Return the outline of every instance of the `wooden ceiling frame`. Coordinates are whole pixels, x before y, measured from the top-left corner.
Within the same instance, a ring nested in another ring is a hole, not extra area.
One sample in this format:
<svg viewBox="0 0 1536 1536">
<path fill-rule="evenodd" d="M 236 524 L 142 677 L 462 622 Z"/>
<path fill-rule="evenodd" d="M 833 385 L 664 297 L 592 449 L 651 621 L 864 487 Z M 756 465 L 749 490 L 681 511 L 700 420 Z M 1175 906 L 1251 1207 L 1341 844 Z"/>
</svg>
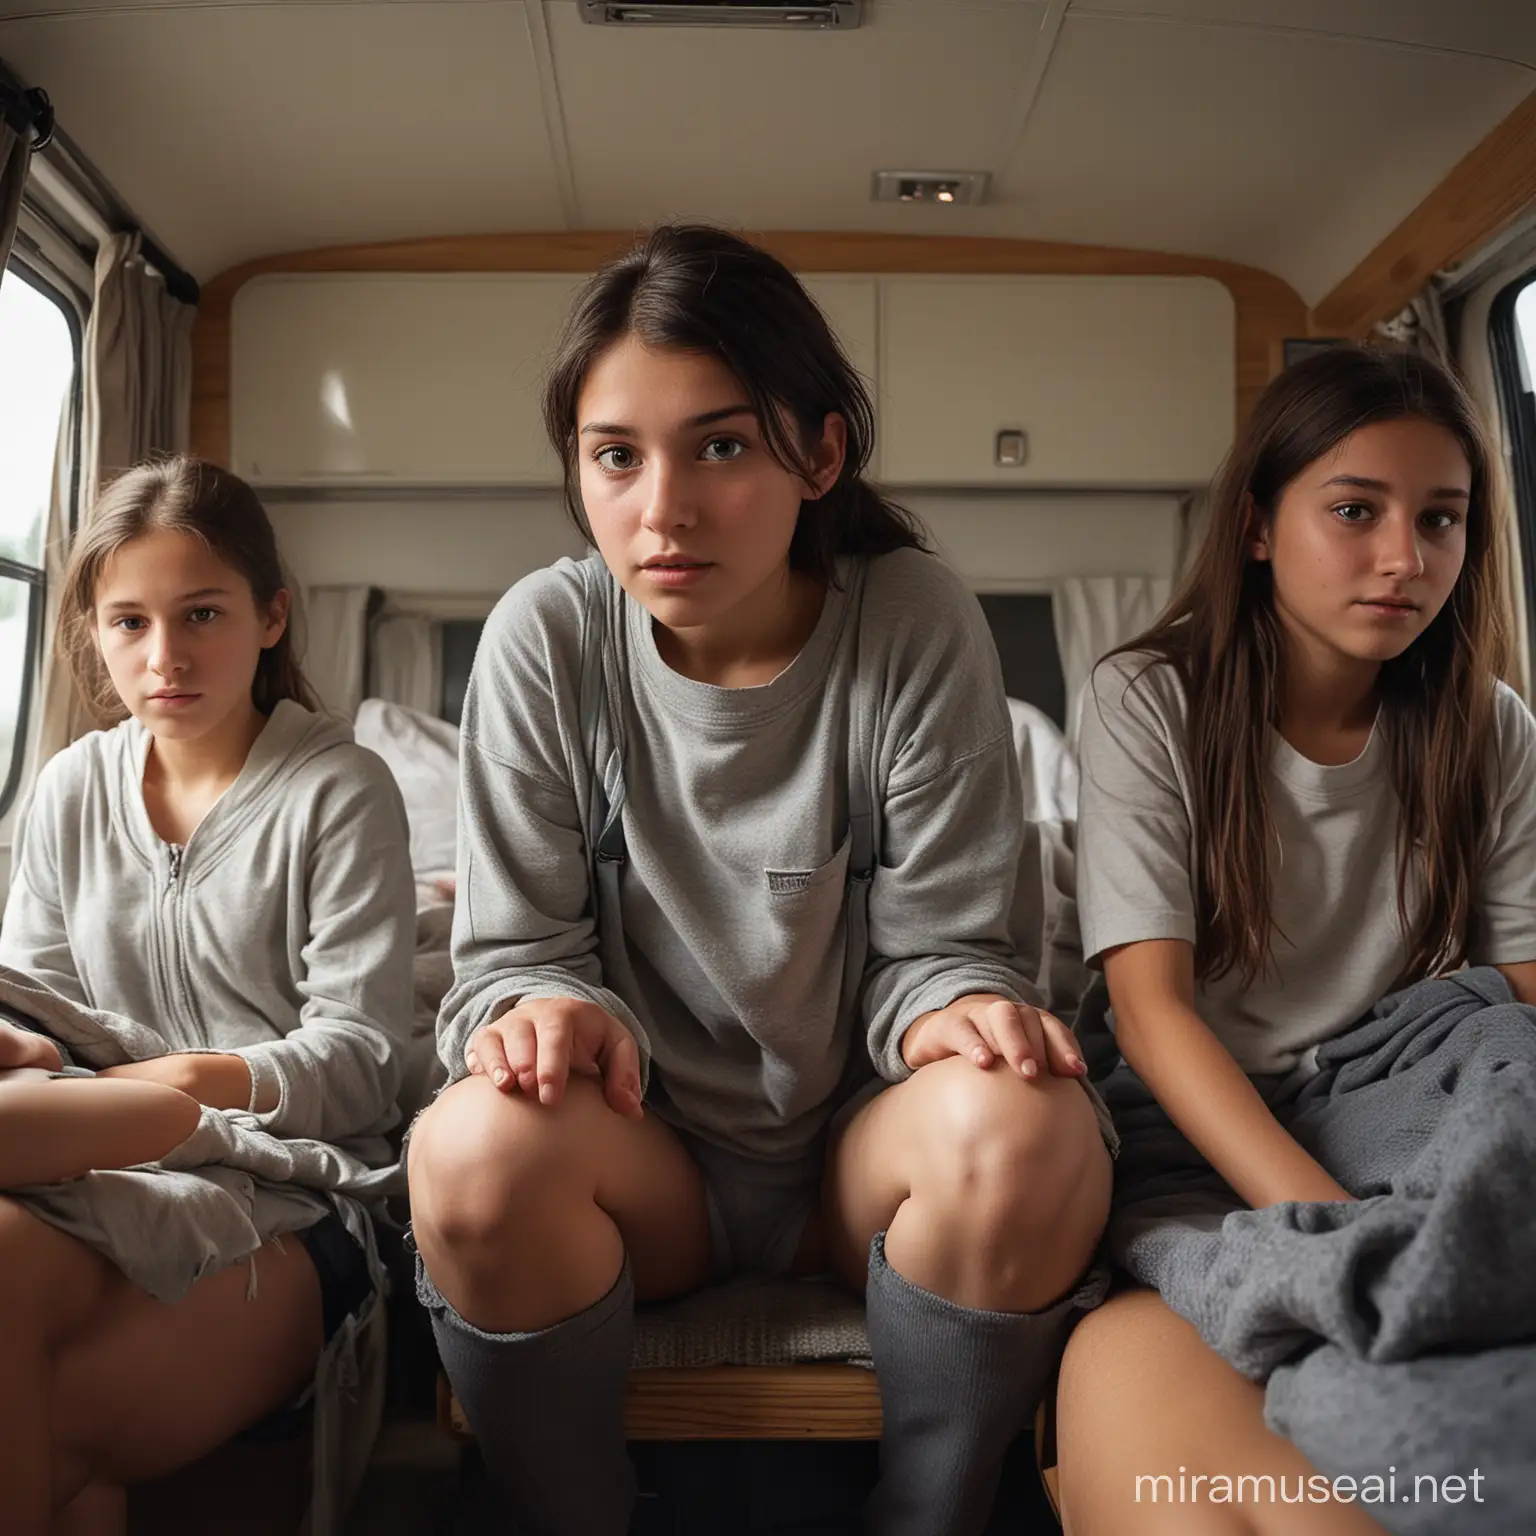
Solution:
<svg viewBox="0 0 1536 1536">
<path fill-rule="evenodd" d="M 795 270 L 818 273 L 1188 275 L 1210 277 L 1224 284 L 1232 295 L 1236 317 L 1236 408 L 1240 420 L 1280 365 L 1281 341 L 1306 334 L 1307 308 L 1295 291 L 1279 277 L 1244 265 L 1199 257 L 1130 249 L 976 237 L 931 237 L 849 232 L 768 232 L 751 237 Z M 314 273 L 588 272 L 629 247 L 634 232 L 595 231 L 475 235 L 327 248 L 266 257 L 233 267 L 204 284 L 192 337 L 191 445 L 195 453 L 224 465 L 230 458 L 231 315 L 234 298 L 244 284 L 263 275 Z"/>
<path fill-rule="evenodd" d="M 1454 167 L 1428 196 L 1313 308 L 1309 322 L 1312 335 L 1364 339 L 1376 323 L 1399 312 L 1440 271 L 1473 254 L 1513 220 L 1536 205 L 1536 94 L 1534 90 Z"/>
</svg>

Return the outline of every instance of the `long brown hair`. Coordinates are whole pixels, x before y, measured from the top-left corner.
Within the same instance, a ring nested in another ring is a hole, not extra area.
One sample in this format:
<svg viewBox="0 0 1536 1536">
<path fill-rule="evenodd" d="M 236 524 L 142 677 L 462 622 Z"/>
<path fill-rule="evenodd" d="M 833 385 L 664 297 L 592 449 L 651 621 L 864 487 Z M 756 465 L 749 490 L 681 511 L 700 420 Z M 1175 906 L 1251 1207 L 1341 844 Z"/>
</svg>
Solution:
<svg viewBox="0 0 1536 1536">
<path fill-rule="evenodd" d="M 102 491 L 87 525 L 76 539 L 63 580 L 58 631 L 58 649 L 68 664 L 82 698 L 100 725 L 115 724 L 128 714 L 112 685 L 95 638 L 96 588 L 108 559 L 124 544 L 154 529 L 192 534 L 247 581 L 258 608 L 265 609 L 286 586 L 272 526 L 254 490 L 236 475 L 194 457 L 180 455 L 154 459 L 126 471 Z M 296 658 L 292 618 L 277 641 L 261 652 L 252 685 L 252 703 L 267 716 L 281 699 L 290 699 L 313 711 L 320 708 Z"/>
<path fill-rule="evenodd" d="M 1121 651 L 1149 653 L 1176 668 L 1186 691 L 1195 798 L 1192 857 L 1198 927 L 1196 970 L 1203 978 L 1237 971 L 1247 986 L 1270 965 L 1273 938 L 1270 878 L 1276 837 L 1267 792 L 1271 729 L 1278 729 L 1283 634 L 1275 611 L 1271 565 L 1250 557 L 1254 517 L 1272 519 L 1284 489 L 1308 466 L 1366 425 L 1408 418 L 1437 424 L 1457 439 L 1471 470 L 1464 564 L 1448 600 L 1429 626 L 1402 654 L 1384 663 L 1378 679 L 1379 717 L 1400 812 L 1397 870 L 1398 908 L 1407 932 L 1411 892 L 1422 897 L 1421 915 L 1410 933 L 1404 981 L 1456 967 L 1464 961 L 1474 938 L 1476 872 L 1493 796 L 1495 685 L 1508 657 L 1494 463 L 1475 409 L 1453 374 L 1429 358 L 1400 350 L 1338 346 L 1298 363 L 1275 379 L 1260 398 L 1212 486 L 1207 536 L 1188 575 L 1156 625 Z"/>
<path fill-rule="evenodd" d="M 929 548 L 918 519 L 880 494 L 864 476 L 874 444 L 874 414 L 868 391 L 842 352 L 819 308 L 787 267 L 764 250 L 722 229 L 705 225 L 660 225 L 590 279 L 573 305 L 546 378 L 542 411 L 548 436 L 563 466 L 566 510 L 589 544 L 593 539 L 581 506 L 577 449 L 577 402 L 585 378 L 600 354 L 629 334 L 650 347 L 715 356 L 735 375 L 746 392 L 773 457 L 793 474 L 809 476 L 807 446 L 820 439 L 827 414 L 837 412 L 847 425 L 846 452 L 839 478 L 820 499 L 803 500 L 789 552 L 789 565 L 825 583 L 835 580 L 835 557 L 844 554 L 882 554 L 901 547 Z"/>
</svg>

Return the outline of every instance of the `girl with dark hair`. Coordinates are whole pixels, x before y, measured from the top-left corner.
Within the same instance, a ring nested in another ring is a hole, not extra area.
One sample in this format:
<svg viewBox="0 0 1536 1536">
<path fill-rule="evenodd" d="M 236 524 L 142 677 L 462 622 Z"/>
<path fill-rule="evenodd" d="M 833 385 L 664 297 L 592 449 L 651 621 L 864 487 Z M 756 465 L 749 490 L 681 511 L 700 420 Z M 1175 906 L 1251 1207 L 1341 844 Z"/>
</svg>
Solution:
<svg viewBox="0 0 1536 1536">
<path fill-rule="evenodd" d="M 1084 953 L 1102 965 L 1123 1066 L 1105 1090 L 1117 1114 L 1157 1101 L 1190 1146 L 1190 1192 L 1212 1190 L 1209 1212 L 1352 1198 L 1327 1166 L 1299 1143 L 1270 1107 L 1277 1087 L 1398 987 L 1470 963 L 1498 967 L 1514 1000 L 1536 1004 L 1536 722 L 1500 676 L 1505 660 L 1501 547 L 1489 451 L 1462 387 L 1437 363 L 1398 351 L 1338 347 L 1295 365 L 1263 395 L 1213 489 L 1209 533 L 1190 575 L 1155 628 L 1100 664 L 1082 723 L 1079 893 Z M 1138 1474 L 1171 1471 L 1310 1475 L 1310 1462 L 1263 1423 L 1263 1392 L 1219 1357 L 1151 1291 L 1116 1296 L 1072 1340 L 1059 1392 L 1061 1496 L 1072 1532 L 1164 1530 L 1169 1515 L 1134 1500 Z M 1272 1503 L 1230 1512 L 1204 1507 L 1199 1528 L 1213 1532 L 1358 1531 L 1378 1529 L 1360 1508 L 1341 1502 L 1294 1511 Z M 1124 1223 L 1162 1219 L 1135 1196 L 1137 1137 L 1129 1137 L 1118 1175 L 1111 1250 Z"/>
<path fill-rule="evenodd" d="M 621 1418 L 634 1302 L 677 1296 L 731 1271 L 834 1272 L 865 1297 L 886 1431 L 869 1527 L 883 1536 L 971 1536 L 986 1524 L 1004 1451 L 1041 1396 L 1072 1320 L 1099 1292 L 1084 1279 L 1106 1212 L 1110 1179 L 1104 1128 L 1069 1030 L 1038 1009 L 1006 927 L 1022 836 L 1022 798 L 996 655 L 978 603 L 926 548 L 915 525 L 862 478 L 871 447 L 871 405 L 820 313 L 793 276 L 766 252 L 713 228 L 661 228 L 595 278 L 578 301 L 549 376 L 545 421 L 565 465 L 569 506 L 598 555 L 535 573 L 505 596 L 485 630 L 465 706 L 454 980 L 438 1029 L 451 1084 L 413 1128 L 409 1169 L 420 1286 L 447 1370 L 520 1526 L 532 1536 L 619 1536 L 633 1499 Z"/>
<path fill-rule="evenodd" d="M 376 1307 L 377 1264 L 362 1208 L 351 1200 L 269 1189 L 244 1195 L 251 1252 L 209 1231 L 186 1273 L 169 1273 L 168 1236 L 85 1225 L 51 1194 L 63 1180 L 89 1197 L 87 1175 L 159 1161 L 189 1137 L 211 1109 L 246 1112 L 261 1131 L 347 1151 L 361 1166 L 384 1167 L 411 1014 L 414 908 L 404 808 L 386 767 L 316 709 L 291 648 L 289 604 L 270 524 L 254 493 L 233 475 L 186 457 L 132 469 L 106 489 L 72 552 L 61 601 L 60 642 L 86 699 L 112 727 L 84 736 L 44 766 L 22 825 L 0 939 L 0 963 L 80 1009 L 157 1032 L 173 1051 L 72 1077 L 55 1040 L 19 1018 L 0 1026 L 0 1190 L 0 1456 L 0 1528 L 17 1536 L 124 1529 L 124 1485 L 186 1464 L 296 1396 L 350 1314 L 360 1330 Z M 156 1273 L 155 1295 L 129 1276 Z"/>
</svg>

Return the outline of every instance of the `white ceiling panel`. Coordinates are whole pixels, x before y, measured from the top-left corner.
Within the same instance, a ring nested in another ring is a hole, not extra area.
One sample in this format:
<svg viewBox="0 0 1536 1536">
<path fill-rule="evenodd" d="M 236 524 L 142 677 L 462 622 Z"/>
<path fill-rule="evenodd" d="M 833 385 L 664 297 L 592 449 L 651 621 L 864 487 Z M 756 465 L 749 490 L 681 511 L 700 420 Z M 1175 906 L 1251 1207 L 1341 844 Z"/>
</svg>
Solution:
<svg viewBox="0 0 1536 1536">
<path fill-rule="evenodd" d="M 1002 183 L 1003 201 L 1018 209 L 1020 235 L 1197 252 L 1241 261 L 1278 273 L 1313 303 L 1344 275 L 1439 182 L 1461 156 L 1507 115 L 1532 88 L 1530 71 L 1509 63 L 1316 36 L 1082 17 L 1069 12 L 1018 159 Z"/>
<path fill-rule="evenodd" d="M 993 169 L 1010 148 L 1017 125 L 1020 95 L 1046 6 L 1021 0 L 974 4 L 959 0 L 871 0 L 867 24 L 849 34 L 585 27 L 570 2 L 546 5 L 581 217 L 588 226 L 625 226 L 671 216 L 704 216 L 762 227 L 912 227 L 908 209 L 875 209 L 869 200 L 871 175 L 877 168 Z"/>
<path fill-rule="evenodd" d="M 1536 66 L 1536 5 L 1530 0 L 1087 0 L 1072 6 L 1073 16 L 1138 15 L 1183 21 L 1303 30 L 1491 56 Z"/>
<path fill-rule="evenodd" d="M 0 53 L 30 82 L 49 89 L 60 123 L 182 263 L 202 279 L 253 255 L 323 245 L 483 231 L 561 227 L 561 207 L 540 101 L 538 76 L 522 6 L 434 0 L 421 4 L 263 5 L 247 8 L 157 9 L 71 20 L 0 23 Z"/>
</svg>

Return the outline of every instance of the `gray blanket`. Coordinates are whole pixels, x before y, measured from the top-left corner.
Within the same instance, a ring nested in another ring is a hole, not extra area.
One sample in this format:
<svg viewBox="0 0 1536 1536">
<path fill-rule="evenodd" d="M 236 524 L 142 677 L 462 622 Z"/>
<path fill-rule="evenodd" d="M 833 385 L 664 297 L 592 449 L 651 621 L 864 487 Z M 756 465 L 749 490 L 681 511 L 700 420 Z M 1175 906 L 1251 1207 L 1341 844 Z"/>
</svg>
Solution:
<svg viewBox="0 0 1536 1536">
<path fill-rule="evenodd" d="M 195 1132 L 161 1161 L 131 1169 L 95 1172 L 61 1183 L 6 1192 L 46 1220 L 106 1255 L 136 1284 L 161 1301 L 176 1302 L 201 1277 L 247 1257 L 272 1238 L 308 1227 L 333 1208 L 368 1252 L 373 1246 L 361 1205 L 388 1193 L 399 1181 L 398 1169 L 374 1170 L 348 1153 L 323 1142 L 274 1137 L 251 1114 L 205 1108 Z M 75 1070 L 101 1068 L 168 1054 L 169 1044 L 150 1026 L 106 1011 L 83 1008 L 24 973 L 0 965 L 0 1007 L 57 1041 Z"/>
<path fill-rule="evenodd" d="M 1536 1008 L 1519 1005 L 1498 971 L 1478 969 L 1420 983 L 1384 1000 L 1362 1024 L 1318 1049 L 1316 1072 L 1257 1084 L 1280 1121 L 1357 1200 L 1247 1209 L 1177 1131 L 1136 1078 L 1122 1065 L 1102 1086 L 1123 1138 L 1108 1245 L 1116 1261 L 1165 1297 L 1238 1371 L 1266 1387 L 1266 1420 L 1330 1476 L 1396 1478 L 1394 1499 L 1378 1498 L 1368 1512 L 1394 1533 L 1536 1531 L 1536 1058 Z M 1460 1496 L 1453 1511 L 1441 1506 L 1445 1490 Z"/>
</svg>

